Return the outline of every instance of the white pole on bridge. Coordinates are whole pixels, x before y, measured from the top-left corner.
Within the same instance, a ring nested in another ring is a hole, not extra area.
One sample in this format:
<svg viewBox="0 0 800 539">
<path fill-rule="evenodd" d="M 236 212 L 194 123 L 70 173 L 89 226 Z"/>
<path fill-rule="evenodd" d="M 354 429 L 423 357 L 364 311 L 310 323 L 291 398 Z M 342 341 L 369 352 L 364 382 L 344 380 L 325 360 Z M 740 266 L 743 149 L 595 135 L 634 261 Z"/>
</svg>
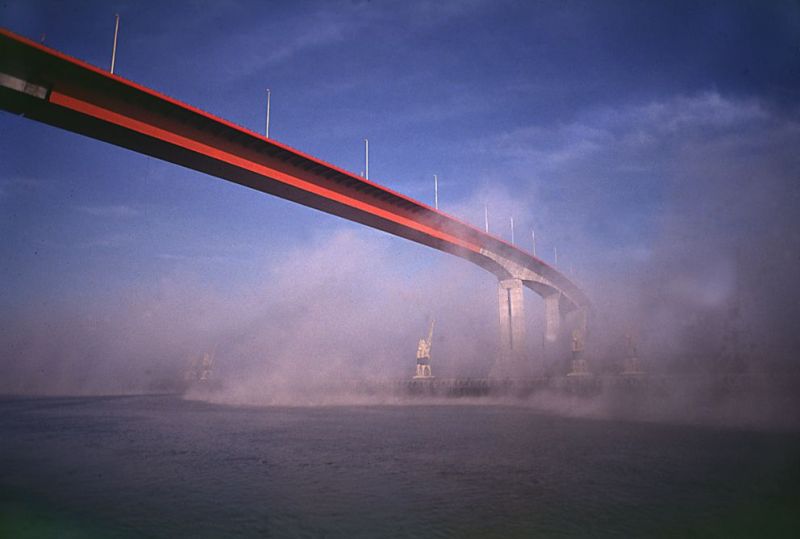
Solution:
<svg viewBox="0 0 800 539">
<path fill-rule="evenodd" d="M 558 264 L 558 256 L 557 247 L 554 246 L 554 265 L 557 266 Z"/>
<path fill-rule="evenodd" d="M 533 249 L 532 253 L 535 257 L 536 255 L 536 245 L 535 232 L 532 228 L 531 232 Z"/>
<path fill-rule="evenodd" d="M 266 119 L 265 134 L 266 138 L 269 138 L 270 124 L 270 120 L 271 90 L 267 88 L 266 92 L 267 92 L 266 115 Z"/>
<path fill-rule="evenodd" d="M 513 217 L 514 216 L 510 217 L 511 238 L 511 243 L 513 246 L 515 242 L 514 233 L 514 221 Z"/>
<path fill-rule="evenodd" d="M 489 231 L 488 210 L 488 204 L 485 204 L 484 211 L 485 231 L 488 235 Z"/>
<path fill-rule="evenodd" d="M 368 139 L 364 138 L 365 146 L 365 179 L 369 179 L 369 146 Z"/>
<path fill-rule="evenodd" d="M 113 44 L 110 71 L 111 74 L 114 74 L 115 64 L 115 59 L 117 46 L 117 42 L 119 26 L 119 22 L 120 18 L 118 14 L 115 14 L 115 28 Z"/>
<path fill-rule="evenodd" d="M 436 174 L 433 175 L 434 179 L 434 196 L 435 208 L 437 211 L 439 207 L 438 200 L 438 178 Z"/>
</svg>

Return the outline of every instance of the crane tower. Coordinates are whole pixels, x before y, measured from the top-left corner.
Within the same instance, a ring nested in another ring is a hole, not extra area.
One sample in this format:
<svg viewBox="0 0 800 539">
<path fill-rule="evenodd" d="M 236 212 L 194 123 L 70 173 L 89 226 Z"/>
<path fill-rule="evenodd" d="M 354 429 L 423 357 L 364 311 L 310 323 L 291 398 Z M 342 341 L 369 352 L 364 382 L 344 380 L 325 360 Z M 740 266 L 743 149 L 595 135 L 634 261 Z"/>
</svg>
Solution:
<svg viewBox="0 0 800 539">
<path fill-rule="evenodd" d="M 412 379 L 429 379 L 433 378 L 430 365 L 430 353 L 432 342 L 432 337 L 434 328 L 435 320 L 432 320 L 431 322 L 427 339 L 420 339 L 418 345 L 417 355 L 416 372 Z"/>
</svg>

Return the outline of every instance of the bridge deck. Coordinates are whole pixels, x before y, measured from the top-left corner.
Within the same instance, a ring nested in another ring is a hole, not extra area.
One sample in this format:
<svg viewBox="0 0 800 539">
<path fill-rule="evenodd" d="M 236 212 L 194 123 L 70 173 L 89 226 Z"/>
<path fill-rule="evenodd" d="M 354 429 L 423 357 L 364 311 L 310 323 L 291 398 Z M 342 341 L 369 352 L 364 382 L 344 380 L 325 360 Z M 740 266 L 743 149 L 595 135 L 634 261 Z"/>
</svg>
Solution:
<svg viewBox="0 0 800 539">
<path fill-rule="evenodd" d="M 482 254 L 481 250 L 495 253 L 533 271 L 554 285 L 573 308 L 589 305 L 586 296 L 571 280 L 544 262 L 519 248 L 420 202 L 285 145 L 147 88 L 0 28 L 0 107 L 8 111 L 206 173 L 372 227 L 467 259 L 503 278 L 505 273 L 495 260 Z"/>
</svg>

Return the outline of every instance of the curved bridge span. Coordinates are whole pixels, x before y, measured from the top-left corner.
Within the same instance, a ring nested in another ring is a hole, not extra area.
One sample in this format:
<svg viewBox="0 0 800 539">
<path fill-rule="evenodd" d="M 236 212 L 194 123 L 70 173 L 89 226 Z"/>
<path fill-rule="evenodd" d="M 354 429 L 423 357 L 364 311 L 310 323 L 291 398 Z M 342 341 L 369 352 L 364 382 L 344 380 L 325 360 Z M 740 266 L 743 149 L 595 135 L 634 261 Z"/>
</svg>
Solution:
<svg viewBox="0 0 800 539">
<path fill-rule="evenodd" d="M 529 253 L 427 205 L 278 142 L 3 29 L 0 29 L 0 109 L 184 166 L 420 243 L 471 261 L 494 274 L 499 279 L 499 306 L 502 352 L 495 371 L 498 376 L 512 376 L 519 371 L 512 366 L 525 359 L 525 332 L 522 287 L 526 286 L 544 298 L 546 317 L 546 339 L 556 341 L 561 320 L 568 312 L 579 312 L 584 329 L 589 302 L 579 287 L 559 271 Z"/>
</svg>

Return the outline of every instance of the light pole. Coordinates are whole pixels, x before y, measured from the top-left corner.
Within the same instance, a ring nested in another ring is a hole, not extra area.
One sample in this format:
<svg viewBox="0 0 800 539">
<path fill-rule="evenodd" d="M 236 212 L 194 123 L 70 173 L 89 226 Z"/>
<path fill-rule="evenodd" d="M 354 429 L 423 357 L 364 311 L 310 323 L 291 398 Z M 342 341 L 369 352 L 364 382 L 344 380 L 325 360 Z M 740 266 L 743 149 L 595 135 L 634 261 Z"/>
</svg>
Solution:
<svg viewBox="0 0 800 539">
<path fill-rule="evenodd" d="M 271 94 L 271 89 L 266 90 L 267 95 L 266 110 L 266 116 L 265 135 L 267 139 L 271 135 L 269 134 L 270 128 L 270 116 Z"/>
<path fill-rule="evenodd" d="M 438 178 L 436 174 L 433 175 L 434 179 L 434 195 L 435 209 L 437 210 L 439 209 L 438 198 Z"/>
<path fill-rule="evenodd" d="M 369 146 L 368 139 L 364 138 L 365 148 L 365 179 L 369 179 Z"/>
<path fill-rule="evenodd" d="M 115 14 L 115 27 L 113 43 L 112 51 L 112 55 L 110 69 L 110 73 L 114 75 L 115 63 L 115 59 L 117 46 L 117 42 L 119 26 L 119 21 L 120 19 L 119 14 Z"/>
</svg>

